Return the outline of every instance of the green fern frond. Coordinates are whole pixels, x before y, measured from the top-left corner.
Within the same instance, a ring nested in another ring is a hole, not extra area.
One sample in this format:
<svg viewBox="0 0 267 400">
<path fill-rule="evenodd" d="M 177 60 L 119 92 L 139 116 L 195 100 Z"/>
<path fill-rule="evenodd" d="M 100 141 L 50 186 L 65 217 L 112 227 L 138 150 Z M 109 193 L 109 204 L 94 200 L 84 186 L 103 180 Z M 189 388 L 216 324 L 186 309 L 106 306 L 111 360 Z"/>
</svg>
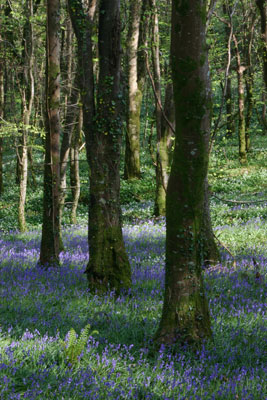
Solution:
<svg viewBox="0 0 267 400">
<path fill-rule="evenodd" d="M 98 334 L 98 332 L 94 331 L 90 333 L 90 326 L 89 324 L 85 326 L 85 327 L 81 332 L 79 338 L 75 330 L 72 327 L 68 333 L 68 342 L 63 342 L 64 350 L 66 359 L 72 364 L 74 364 L 78 362 L 78 358 L 81 354 L 85 347 L 87 343 L 89 336 L 94 334 Z"/>
</svg>

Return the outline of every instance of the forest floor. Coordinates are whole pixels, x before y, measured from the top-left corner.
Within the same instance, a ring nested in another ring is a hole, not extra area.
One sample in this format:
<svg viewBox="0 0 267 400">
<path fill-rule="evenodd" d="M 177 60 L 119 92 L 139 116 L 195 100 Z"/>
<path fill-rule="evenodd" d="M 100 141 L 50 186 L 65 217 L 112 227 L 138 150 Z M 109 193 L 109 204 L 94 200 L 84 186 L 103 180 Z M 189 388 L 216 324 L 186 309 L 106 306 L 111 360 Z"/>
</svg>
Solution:
<svg viewBox="0 0 267 400">
<path fill-rule="evenodd" d="M 129 202 L 123 206 L 124 220 L 124 237 L 132 268 L 133 284 L 131 290 L 116 298 L 112 292 L 103 297 L 90 294 L 87 288 L 86 276 L 83 272 L 88 258 L 86 214 L 82 205 L 80 209 L 79 226 L 69 226 L 65 223 L 64 234 L 65 251 L 61 256 L 61 268 L 44 271 L 36 267 L 40 243 L 40 228 L 33 221 L 29 232 L 22 234 L 7 228 L 1 221 L 0 250 L 0 398 L 4 400 L 17 399 L 74 399 L 171 399 L 175 400 L 226 399 L 258 400 L 267 399 L 267 301 L 267 195 L 266 138 L 258 138 L 249 157 L 249 164 L 245 167 L 240 167 L 237 158 L 237 147 L 226 143 L 214 148 L 210 166 L 211 203 L 212 217 L 215 233 L 221 243 L 222 263 L 203 272 L 212 321 L 213 339 L 207 342 L 197 351 L 193 352 L 188 348 L 162 348 L 157 352 L 152 352 L 152 339 L 159 322 L 163 299 L 164 273 L 165 219 L 151 217 L 153 205 L 152 198 L 144 188 L 151 187 L 151 176 L 145 169 L 142 181 L 130 184 L 122 183 L 122 198 L 127 200 L 133 192 L 131 185 L 136 185 L 134 193 L 141 197 L 138 202 Z M 77 343 L 73 329 L 78 333 Z M 11 191 L 4 196 L 12 196 Z"/>
</svg>

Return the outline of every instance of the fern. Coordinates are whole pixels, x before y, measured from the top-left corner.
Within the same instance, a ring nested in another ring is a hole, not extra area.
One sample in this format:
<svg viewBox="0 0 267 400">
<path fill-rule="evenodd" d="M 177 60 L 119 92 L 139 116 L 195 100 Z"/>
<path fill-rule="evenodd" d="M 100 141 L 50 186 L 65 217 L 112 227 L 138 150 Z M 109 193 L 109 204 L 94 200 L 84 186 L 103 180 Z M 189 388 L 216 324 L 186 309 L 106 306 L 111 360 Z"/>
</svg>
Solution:
<svg viewBox="0 0 267 400">
<path fill-rule="evenodd" d="M 79 338 L 76 332 L 72 327 L 68 333 L 68 339 L 66 342 L 62 341 L 64 348 L 65 357 L 69 363 L 74 364 L 78 362 L 79 361 L 79 357 L 83 351 L 87 343 L 89 336 L 93 335 L 94 334 L 98 334 L 98 331 L 92 331 L 90 334 L 90 326 L 89 324 L 85 326 L 85 327 L 81 332 L 80 336 Z"/>
</svg>

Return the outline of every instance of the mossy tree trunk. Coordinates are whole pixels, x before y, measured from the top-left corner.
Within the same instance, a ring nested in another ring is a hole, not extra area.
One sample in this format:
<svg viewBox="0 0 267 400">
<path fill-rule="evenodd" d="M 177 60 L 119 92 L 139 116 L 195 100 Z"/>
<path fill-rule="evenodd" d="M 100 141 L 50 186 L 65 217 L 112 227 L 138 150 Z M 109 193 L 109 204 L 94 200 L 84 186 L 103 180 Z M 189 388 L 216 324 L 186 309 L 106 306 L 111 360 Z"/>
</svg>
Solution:
<svg viewBox="0 0 267 400">
<path fill-rule="evenodd" d="M 137 0 L 130 3 L 129 22 L 128 38 L 127 43 L 128 65 L 128 85 L 129 89 L 128 108 L 127 124 L 126 141 L 125 158 L 124 179 L 128 180 L 131 179 L 140 179 L 140 121 L 141 103 L 140 99 L 141 95 L 138 85 L 138 71 L 137 67 L 138 57 L 138 47 L 141 8 L 141 0 Z"/>
<path fill-rule="evenodd" d="M 157 342 L 171 344 L 177 342 L 197 343 L 211 336 L 210 317 L 201 274 L 202 250 L 202 237 L 205 181 L 208 167 L 208 145 L 210 129 L 210 93 L 209 76 L 205 36 L 205 19 L 206 1 L 199 1 L 189 0 L 185 2 L 173 0 L 172 22 L 171 54 L 173 78 L 176 127 L 175 140 L 176 140 L 167 192 L 166 205 L 166 266 L 164 302 L 162 316 L 159 328 L 155 338 Z"/>
<path fill-rule="evenodd" d="M 120 42 L 120 0 L 100 0 L 98 37 L 99 51 L 99 80 L 97 96 L 97 108 L 94 102 L 94 87 L 91 33 L 92 35 L 93 12 L 91 12 L 94 3 L 92 2 L 88 12 L 84 9 L 81 0 L 69 0 L 69 9 L 78 45 L 81 96 L 83 105 L 83 115 L 87 154 L 90 170 L 89 236 L 89 261 L 86 272 L 91 290 L 102 292 L 113 289 L 118 293 L 123 288 L 128 288 L 131 283 L 131 271 L 122 236 L 120 201 L 119 197 L 120 185 L 119 166 L 122 132 L 120 113 L 121 94 L 120 89 L 120 57 L 121 53 Z"/>
<path fill-rule="evenodd" d="M 166 194 L 171 164 L 171 157 L 173 141 L 174 136 L 173 131 L 170 126 L 166 119 L 166 117 L 173 127 L 175 127 L 175 117 L 173 97 L 173 86 L 172 81 L 166 84 L 164 106 L 164 112 L 160 111 L 160 131 L 157 130 L 158 135 L 157 140 L 157 151 L 156 174 L 156 192 L 154 212 L 155 216 L 166 216 Z"/>
<path fill-rule="evenodd" d="M 46 130 L 45 153 L 44 184 L 43 207 L 43 215 L 41 244 L 39 265 L 43 266 L 55 266 L 59 264 L 60 243 L 59 214 L 60 182 L 60 108 L 60 0 L 47 0 L 47 55 L 46 88 Z"/>
</svg>

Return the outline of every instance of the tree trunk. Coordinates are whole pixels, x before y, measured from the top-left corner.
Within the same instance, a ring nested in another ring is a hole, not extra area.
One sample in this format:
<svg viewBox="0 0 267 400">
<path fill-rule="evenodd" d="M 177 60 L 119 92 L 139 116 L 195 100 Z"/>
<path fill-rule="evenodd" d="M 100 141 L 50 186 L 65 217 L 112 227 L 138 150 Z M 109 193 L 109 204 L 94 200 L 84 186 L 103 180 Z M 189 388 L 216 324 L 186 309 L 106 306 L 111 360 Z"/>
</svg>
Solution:
<svg viewBox="0 0 267 400">
<path fill-rule="evenodd" d="M 166 85 L 164 107 L 164 111 L 165 117 L 161 111 L 160 134 L 157 143 L 157 154 L 156 177 L 156 194 L 154 214 L 157 216 L 161 216 L 166 214 L 166 194 L 170 168 L 171 166 L 171 150 L 172 144 L 173 132 L 166 120 L 165 115 L 174 128 L 175 126 L 175 116 L 173 98 L 173 85 L 171 81 Z"/>
<path fill-rule="evenodd" d="M 2 119 L 4 118 L 4 63 L 2 42 L 1 35 L 1 31 L 0 34 L 0 127 L 2 123 Z M 2 195 L 4 190 L 3 179 L 3 139 L 4 138 L 0 137 L 0 196 Z"/>
<path fill-rule="evenodd" d="M 265 86 L 265 90 L 267 91 L 267 9 L 266 0 L 256 0 L 256 3 L 259 9 L 261 18 L 261 51 L 263 62 L 263 70 Z"/>
<path fill-rule="evenodd" d="M 120 201 L 119 197 L 120 185 L 119 167 L 122 132 L 120 113 L 120 56 L 121 52 L 120 45 L 120 0 L 100 0 L 99 21 L 99 82 L 97 98 L 97 112 L 95 112 L 92 50 L 92 42 L 91 38 L 93 14 L 91 11 L 95 4 L 91 2 L 88 15 L 84 9 L 81 0 L 69 0 L 69 9 L 78 45 L 81 95 L 83 106 L 84 129 L 86 140 L 87 155 L 90 168 L 89 238 L 89 250 L 90 258 L 86 271 L 90 289 L 104 292 L 113 288 L 117 293 L 123 288 L 128 288 L 131 283 L 131 271 L 122 236 Z"/>
<path fill-rule="evenodd" d="M 34 95 L 34 78 L 33 74 L 34 60 L 34 45 L 32 20 L 33 14 L 33 5 L 32 0 L 28 0 L 26 3 L 26 10 L 27 19 L 24 28 L 23 36 L 24 50 L 24 71 L 22 79 L 21 91 L 22 99 L 22 119 L 23 123 L 21 143 L 18 154 L 20 154 L 19 163 L 19 174 L 20 172 L 19 181 L 20 189 L 19 196 L 18 217 L 19 229 L 22 233 L 26 230 L 25 207 L 27 187 L 28 171 L 28 128 L 30 124 Z"/>
<path fill-rule="evenodd" d="M 125 160 L 124 179 L 140 179 L 140 121 L 141 103 L 140 99 L 141 95 L 138 85 L 138 71 L 137 66 L 138 56 L 137 54 L 138 48 L 139 30 L 140 22 L 141 0 L 137 0 L 130 3 L 129 25 L 127 50 L 128 54 L 128 82 L 129 90 L 128 109 L 127 128 L 126 141 Z"/>
<path fill-rule="evenodd" d="M 72 139 L 72 143 L 70 155 L 71 155 L 70 172 L 72 192 L 72 197 L 71 220 L 71 224 L 77 224 L 77 210 L 80 194 L 80 187 L 79 164 L 79 148 L 82 128 L 83 122 L 83 117 L 82 108 L 80 107 L 78 127 L 77 128 L 75 134 Z"/>
<path fill-rule="evenodd" d="M 226 109 L 227 125 L 226 135 L 228 138 L 233 136 L 233 135 L 235 132 L 235 127 L 233 115 L 232 93 L 231 82 L 231 78 L 227 78 L 227 81 L 226 86 L 227 84 L 226 91 Z"/>
<path fill-rule="evenodd" d="M 238 86 L 238 106 L 239 124 L 238 128 L 239 150 L 239 160 L 242 165 L 247 163 L 246 140 L 246 136 L 245 113 L 245 107 L 244 84 L 244 72 L 246 67 L 242 66 L 241 61 L 241 57 L 240 55 L 238 42 L 236 37 L 233 33 L 233 39 L 235 46 L 236 56 L 236 60 L 237 64 L 236 67 Z"/>
<path fill-rule="evenodd" d="M 166 269 L 164 302 L 162 316 L 159 329 L 156 335 L 156 341 L 169 344 L 177 342 L 197 343 L 211 336 L 210 317 L 201 274 L 201 263 L 203 256 L 201 243 L 204 202 L 204 191 L 208 165 L 208 146 L 210 130 L 210 94 L 209 74 L 205 38 L 205 20 L 202 13 L 206 8 L 206 2 L 190 0 L 183 4 L 173 0 L 171 54 L 173 77 L 176 130 L 175 137 L 176 141 L 167 192 L 166 205 Z"/>
<path fill-rule="evenodd" d="M 161 145 L 164 145 L 161 139 L 161 131 L 162 113 L 160 105 L 161 101 L 161 81 L 160 83 L 161 75 L 160 67 L 159 46 L 159 32 L 158 11 L 157 7 L 156 0 L 152 0 L 153 13 L 152 18 L 152 39 L 151 43 L 152 51 L 152 58 L 154 81 L 155 110 L 156 122 L 157 141 L 156 164 L 156 194 L 154 210 L 154 214 L 157 216 L 161 215 L 165 215 L 166 191 L 166 186 L 164 186 L 163 177 L 163 166 L 161 160 L 161 156 L 163 149 Z"/>
<path fill-rule="evenodd" d="M 60 2 L 59 0 L 47 0 L 47 80 L 46 85 L 47 124 L 46 135 L 45 158 L 44 181 L 43 218 L 40 258 L 39 262 L 41 266 L 59 265 L 59 206 L 60 184 L 60 117 L 59 113 L 60 101 Z"/>
<path fill-rule="evenodd" d="M 226 104 L 226 111 L 227 125 L 226 135 L 228 138 L 233 136 L 235 129 L 234 118 L 233 120 L 232 101 L 231 78 L 227 75 L 225 84 L 226 84 L 225 100 Z M 227 45 L 228 49 L 228 53 L 231 52 L 231 39 L 230 35 L 232 35 L 230 27 L 226 24 L 225 27 L 225 41 Z M 225 3 L 223 3 L 223 12 L 226 16 L 227 14 L 227 8 Z M 229 58 L 229 53 L 228 55 L 228 60 Z"/>
<path fill-rule="evenodd" d="M 72 87 L 71 92 L 67 98 L 68 103 L 66 107 L 66 116 L 61 147 L 60 152 L 60 194 L 59 215 L 60 223 L 59 221 L 60 237 L 60 250 L 63 251 L 64 249 L 61 232 L 61 224 L 62 216 L 64 208 L 66 192 L 66 177 L 68 162 L 72 139 L 73 133 L 75 129 L 75 125 L 77 121 L 78 111 L 78 106 L 77 104 L 79 96 L 79 91 L 76 87 Z"/>
<path fill-rule="evenodd" d="M 247 107 L 246 111 L 245 124 L 246 130 L 245 134 L 246 142 L 246 153 L 250 150 L 251 146 L 250 139 L 250 125 L 253 112 L 253 84 L 254 82 L 252 61 L 251 58 L 252 48 L 254 33 L 256 17 L 256 13 L 251 13 L 250 18 L 247 18 L 245 26 L 246 28 L 244 45 L 244 49 L 246 54 L 246 60 L 247 68 L 245 74 L 246 96 L 246 101 Z"/>
</svg>

